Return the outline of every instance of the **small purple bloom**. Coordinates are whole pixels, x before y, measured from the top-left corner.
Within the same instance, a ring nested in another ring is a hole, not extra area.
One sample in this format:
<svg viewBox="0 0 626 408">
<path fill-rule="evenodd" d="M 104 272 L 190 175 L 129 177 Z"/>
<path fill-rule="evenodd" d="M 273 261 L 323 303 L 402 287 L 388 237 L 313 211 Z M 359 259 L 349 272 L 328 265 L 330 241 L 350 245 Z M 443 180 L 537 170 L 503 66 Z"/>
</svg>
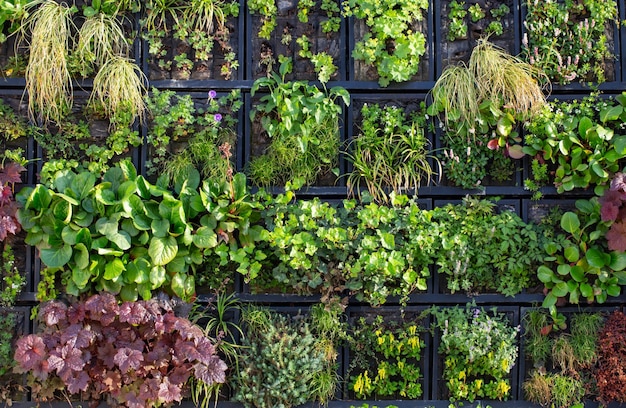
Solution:
<svg viewBox="0 0 626 408">
<path fill-rule="evenodd" d="M 222 115 L 218 113 L 214 115 L 214 119 L 216 122 L 220 122 L 222 119 Z"/>
<path fill-rule="evenodd" d="M 213 99 L 217 96 L 217 92 L 214 90 L 210 90 L 208 95 L 209 95 L 210 100 L 211 99 Z"/>
</svg>

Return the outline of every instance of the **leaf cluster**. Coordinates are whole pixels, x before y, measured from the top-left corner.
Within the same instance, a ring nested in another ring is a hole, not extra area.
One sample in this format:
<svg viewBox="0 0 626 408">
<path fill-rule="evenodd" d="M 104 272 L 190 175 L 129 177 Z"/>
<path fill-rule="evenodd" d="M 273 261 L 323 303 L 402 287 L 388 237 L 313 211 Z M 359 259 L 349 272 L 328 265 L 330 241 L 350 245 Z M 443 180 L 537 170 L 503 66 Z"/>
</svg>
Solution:
<svg viewBox="0 0 626 408">
<path fill-rule="evenodd" d="M 16 216 L 18 208 L 17 202 L 13 199 L 14 183 L 21 183 L 21 173 L 27 170 L 20 164 L 12 162 L 5 163 L 3 160 L 0 164 L 0 243 L 6 240 L 9 235 L 14 235 L 21 231 L 21 226 Z"/>
<path fill-rule="evenodd" d="M 253 123 L 258 116 L 270 142 L 265 154 L 253 158 L 249 165 L 248 173 L 253 183 L 264 186 L 285 184 L 300 178 L 306 185 L 313 183 L 319 175 L 329 172 L 336 166 L 338 157 L 340 140 L 339 129 L 339 118 L 342 111 L 339 98 L 346 107 L 350 102 L 349 96 L 346 90 L 340 87 L 334 87 L 327 91 L 305 81 L 285 81 L 285 75 L 290 69 L 291 60 L 287 59 L 281 64 L 280 73 L 273 72 L 270 77 L 256 79 L 250 93 L 254 97 L 256 93 L 267 88 L 268 93 L 262 96 L 259 102 L 250 113 L 250 119 Z"/>
<path fill-rule="evenodd" d="M 544 255 L 543 245 L 548 241 L 541 228 L 533 224 L 526 224 L 515 212 L 507 211 L 496 212 L 492 202 L 467 198 L 459 205 L 449 205 L 432 210 L 432 232 L 437 231 L 439 247 L 435 254 L 435 261 L 439 272 L 447 277 L 447 287 L 451 292 L 462 291 L 473 293 L 484 291 L 496 291 L 511 297 L 532 285 L 536 268 L 543 263 Z"/>
<path fill-rule="evenodd" d="M 20 272 L 15 264 L 15 259 L 11 245 L 7 240 L 4 243 L 0 244 L 3 248 L 0 258 L 0 307 L 10 307 L 14 305 L 26 283 L 26 279 Z"/>
<path fill-rule="evenodd" d="M 29 373 L 29 384 L 38 401 L 50 400 L 57 391 L 63 391 L 87 400 L 98 401 L 105 399 L 114 406 L 133 407 L 154 407 L 181 401 L 187 382 L 191 377 L 209 384 L 225 382 L 226 365 L 216 354 L 214 346 L 201 330 L 187 319 L 176 315 L 168 299 L 118 303 L 113 294 L 97 294 L 68 306 L 60 301 L 53 301 L 42 304 L 39 313 L 39 332 L 18 339 L 15 355 L 17 373 Z"/>
<path fill-rule="evenodd" d="M 605 238 L 610 224 L 602 220 L 600 212 L 600 204 L 596 196 L 589 200 L 576 200 L 576 211 L 568 211 L 562 215 L 560 223 L 561 233 L 544 247 L 547 255 L 544 264 L 538 268 L 537 275 L 540 281 L 544 283 L 547 293 L 543 306 L 553 310 L 559 298 L 568 297 L 569 303 L 578 304 L 581 298 L 591 302 L 604 303 L 608 296 L 619 296 L 622 286 L 626 281 L 624 269 L 626 269 L 626 254 L 609 249 Z"/>
<path fill-rule="evenodd" d="M 343 4 L 343 16 L 353 16 L 364 21 L 370 30 L 356 43 L 352 54 L 353 58 L 375 66 L 378 73 L 380 86 L 385 87 L 392 82 L 402 82 L 410 80 L 418 71 L 420 59 L 426 52 L 426 36 L 416 28 L 416 24 L 424 19 L 424 11 L 428 9 L 428 1 L 422 0 L 346 0 Z"/>
<path fill-rule="evenodd" d="M 506 315 L 498 312 L 496 308 L 488 312 L 469 304 L 464 307 L 449 307 L 433 308 L 432 312 L 435 318 L 434 325 L 441 331 L 441 340 L 438 351 L 443 357 L 443 377 L 446 383 L 451 401 L 483 399 L 504 400 L 508 398 L 510 389 L 509 375 L 515 363 L 518 351 L 517 340 L 518 328 L 512 327 Z"/>
<path fill-rule="evenodd" d="M 165 174 L 170 181 L 187 177 L 194 169 L 200 172 L 202 179 L 219 180 L 227 180 L 232 164 L 230 159 L 237 138 L 236 134 L 237 114 L 242 104 L 240 91 L 234 90 L 226 95 L 218 97 L 216 91 L 210 91 L 206 105 L 196 106 L 190 94 L 184 95 L 177 94 L 173 91 L 163 91 L 153 88 L 146 101 L 151 113 L 151 118 L 148 125 L 147 143 L 154 148 L 146 165 L 149 174 L 158 173 Z M 172 149 L 174 142 L 184 143 L 184 149 Z M 224 145 L 230 146 L 222 153 Z"/>
<path fill-rule="evenodd" d="M 382 304 L 391 295 L 406 297 L 415 290 L 425 290 L 434 248 L 435 236 L 427 231 L 430 226 L 429 215 L 418 207 L 416 203 L 403 196 L 396 197 L 389 207 L 372 203 L 359 207 L 355 200 L 344 200 L 342 206 L 336 207 L 317 199 L 292 202 L 293 194 L 288 192 L 265 204 L 264 218 L 268 232 L 269 260 L 277 259 L 269 283 L 292 289 L 301 294 L 320 292 L 329 299 L 344 293 L 355 293 L 357 298 L 375 304 Z"/>
<path fill-rule="evenodd" d="M 425 345 L 421 336 L 424 332 L 422 316 L 400 322 L 387 320 L 383 321 L 383 316 L 378 315 L 373 319 L 359 318 L 350 336 L 351 364 L 351 374 L 349 388 L 354 391 L 357 398 L 362 399 L 384 399 L 400 397 L 411 399 L 418 399 L 422 394 L 422 374 L 420 370 L 420 363 Z"/>
<path fill-rule="evenodd" d="M 445 68 L 431 91 L 433 102 L 428 109 L 428 115 L 439 116 L 447 137 L 444 151 L 446 172 L 451 180 L 463 188 L 477 188 L 487 171 L 489 158 L 488 149 L 493 151 L 491 156 L 495 157 L 495 151 L 501 152 L 506 157 L 518 159 L 524 156 L 521 144 L 522 140 L 516 129 L 519 123 L 531 117 L 545 102 L 545 97 L 537 79 L 541 75 L 528 64 L 492 44 L 486 40 L 480 40 L 478 44 L 472 51 L 468 65 L 451 65 Z"/>
<path fill-rule="evenodd" d="M 138 174 L 130 162 L 124 161 L 106 172 L 101 182 L 97 183 L 94 175 L 89 172 L 67 173 L 53 180 L 53 190 L 41 185 L 23 189 L 18 196 L 22 207 L 17 215 L 27 233 L 26 243 L 38 247 L 41 259 L 51 273 L 60 277 L 66 293 L 73 295 L 103 290 L 120 295 L 123 300 L 150 299 L 153 290 L 162 288 L 184 299 L 189 299 L 195 292 L 195 273 L 206 259 L 219 259 L 218 264 L 222 267 L 234 261 L 242 273 L 252 277 L 260 267 L 249 255 L 254 253 L 254 243 L 259 234 L 258 229 L 250 225 L 255 213 L 255 207 L 248 198 L 245 177 L 241 174 L 236 175 L 231 182 L 218 183 L 205 182 L 200 188 L 200 179 L 197 173 L 177 187 L 174 192 L 168 190 L 167 182 L 154 185 Z"/>
<path fill-rule="evenodd" d="M 556 167 L 553 171 L 554 177 L 553 183 L 559 194 L 577 188 L 593 188 L 596 195 L 601 195 L 606 188 L 613 174 L 620 170 L 620 160 L 626 153 L 626 134 L 622 126 L 626 118 L 626 93 L 607 99 L 601 98 L 599 94 L 595 93 L 580 100 L 550 102 L 526 124 L 526 131 L 524 152 Z"/>
</svg>

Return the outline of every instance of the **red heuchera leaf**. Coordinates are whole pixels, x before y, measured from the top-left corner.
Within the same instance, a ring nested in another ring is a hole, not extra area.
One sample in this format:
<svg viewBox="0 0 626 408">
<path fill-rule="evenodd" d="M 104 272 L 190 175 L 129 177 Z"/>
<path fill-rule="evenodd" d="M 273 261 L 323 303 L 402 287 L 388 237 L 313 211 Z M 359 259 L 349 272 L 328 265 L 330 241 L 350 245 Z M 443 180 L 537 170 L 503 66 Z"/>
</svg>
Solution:
<svg viewBox="0 0 626 408">
<path fill-rule="evenodd" d="M 74 371 L 81 371 L 85 364 L 83 357 L 90 359 L 90 354 L 88 353 L 84 356 L 81 350 L 69 345 L 66 345 L 59 349 L 51 351 L 48 360 L 49 367 L 51 371 L 56 371 L 60 378 L 64 380 L 67 384 Z"/>
<path fill-rule="evenodd" d="M 226 380 L 226 375 L 225 375 L 227 368 L 226 364 L 217 356 L 213 356 L 206 364 L 202 363 L 198 363 L 194 365 L 194 375 L 195 377 L 208 385 L 211 385 L 215 383 L 224 383 Z"/>
<path fill-rule="evenodd" d="M 177 360 L 181 362 L 190 361 L 201 360 L 203 357 L 200 351 L 198 350 L 193 342 L 180 339 L 176 343 L 174 347 L 174 356 Z"/>
<path fill-rule="evenodd" d="M 184 386 L 187 382 L 191 374 L 190 369 L 186 366 L 182 366 L 176 368 L 168 375 L 170 382 L 179 386 Z"/>
<path fill-rule="evenodd" d="M 119 308 L 117 301 L 113 295 L 107 292 L 103 292 L 105 293 L 93 295 L 85 301 L 85 310 L 89 313 L 89 317 L 94 320 L 99 321 L 103 326 L 107 326 L 113 323 L 119 314 Z"/>
<path fill-rule="evenodd" d="M 7 185 L 4 185 L 0 184 L 0 206 L 3 206 L 8 204 L 12 201 L 13 195 L 13 193 L 11 187 Z"/>
<path fill-rule="evenodd" d="M 61 332 L 60 341 L 63 344 L 67 344 L 81 349 L 88 348 L 92 343 L 95 338 L 95 334 L 89 329 L 84 329 L 84 326 L 77 324 L 72 324 L 65 329 Z"/>
<path fill-rule="evenodd" d="M 147 322 L 148 316 L 148 311 L 144 306 L 142 302 L 124 302 L 120 307 L 119 316 L 120 322 L 124 323 L 128 323 L 132 325 L 138 325 Z"/>
<path fill-rule="evenodd" d="M 15 218 L 8 216 L 0 216 L 0 241 L 4 241 L 9 234 L 15 235 L 15 234 L 19 233 L 20 229 L 20 225 Z"/>
<path fill-rule="evenodd" d="M 97 348 L 97 356 L 99 360 L 101 360 L 105 367 L 109 369 L 114 369 L 115 363 L 114 359 L 116 352 L 114 345 L 110 342 L 104 342 L 106 343 Z"/>
<path fill-rule="evenodd" d="M 90 380 L 89 374 L 84 371 L 79 371 L 73 376 L 69 378 L 66 382 L 69 393 L 75 394 L 81 391 L 87 391 Z"/>
<path fill-rule="evenodd" d="M 162 382 L 159 387 L 158 393 L 158 397 L 162 402 L 169 403 L 175 401 L 182 401 L 181 387 L 170 382 L 168 377 L 164 377 Z"/>
<path fill-rule="evenodd" d="M 124 395 L 124 399 L 123 401 L 128 408 L 143 408 L 147 406 L 146 401 L 139 398 L 139 396 L 133 392 L 128 393 Z"/>
<path fill-rule="evenodd" d="M 144 360 L 143 354 L 139 351 L 124 347 L 118 350 L 114 358 L 115 363 L 119 366 L 122 373 L 127 373 L 130 369 L 137 370 L 141 365 Z"/>
<path fill-rule="evenodd" d="M 195 344 L 202 358 L 199 360 L 203 361 L 204 358 L 211 358 L 215 353 L 215 348 L 211 342 L 207 337 L 200 337 L 195 340 Z"/>
<path fill-rule="evenodd" d="M 45 323 L 49 327 L 57 325 L 64 326 L 65 321 L 67 316 L 67 307 L 64 303 L 57 301 L 50 301 L 41 305 L 39 313 L 39 319 Z"/>
<path fill-rule="evenodd" d="M 46 359 L 47 353 L 43 339 L 36 335 L 32 334 L 18 339 L 16 343 L 17 347 L 14 358 L 18 364 L 17 368 L 21 374 L 30 370 L 33 370 L 38 367 L 42 360 Z"/>
<path fill-rule="evenodd" d="M 156 401 L 158 398 L 158 394 L 160 386 L 159 380 L 152 378 L 147 379 L 141 384 L 140 389 L 139 398 L 148 401 Z"/>
<path fill-rule="evenodd" d="M 608 249 L 621 252 L 626 252 L 626 222 L 615 222 L 610 228 L 606 235 L 608 243 Z"/>
<path fill-rule="evenodd" d="M 618 172 L 611 181 L 610 188 L 610 190 L 616 191 L 620 191 L 626 193 L 626 175 L 620 172 Z"/>
<path fill-rule="evenodd" d="M 614 221 L 616 220 L 621 206 L 623 202 L 622 199 L 622 195 L 619 191 L 611 190 L 607 190 L 604 194 L 599 201 L 601 205 L 601 216 L 603 221 Z"/>
<path fill-rule="evenodd" d="M 83 302 L 71 305 L 70 306 L 67 311 L 67 318 L 70 324 L 76 324 L 81 322 L 85 319 L 85 315 L 86 311 L 85 310 L 84 304 Z"/>
<path fill-rule="evenodd" d="M 21 183 L 21 173 L 27 170 L 18 163 L 11 162 L 5 166 L 3 170 L 0 170 L 0 184 L 17 183 Z"/>
</svg>

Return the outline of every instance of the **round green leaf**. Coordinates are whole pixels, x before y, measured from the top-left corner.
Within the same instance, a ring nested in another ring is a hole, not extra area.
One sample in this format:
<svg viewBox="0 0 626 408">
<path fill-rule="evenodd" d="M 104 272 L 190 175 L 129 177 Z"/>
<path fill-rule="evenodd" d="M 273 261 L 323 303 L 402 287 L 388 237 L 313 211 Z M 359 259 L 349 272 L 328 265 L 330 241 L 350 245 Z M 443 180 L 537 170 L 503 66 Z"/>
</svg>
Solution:
<svg viewBox="0 0 626 408">
<path fill-rule="evenodd" d="M 218 242 L 216 233 L 210 228 L 204 226 L 199 228 L 193 236 L 193 242 L 197 247 L 202 248 L 214 248 Z"/>
<path fill-rule="evenodd" d="M 123 263 L 120 259 L 114 259 L 105 265 L 105 272 L 103 278 L 107 280 L 116 280 L 122 273 L 125 269 L 125 265 Z"/>
<path fill-rule="evenodd" d="M 133 302 L 137 300 L 139 295 L 136 284 L 127 284 L 123 286 L 122 287 L 120 291 L 120 296 L 122 300 L 123 301 L 128 301 Z"/>
<path fill-rule="evenodd" d="M 570 268 L 570 274 L 575 281 L 578 282 L 583 282 L 585 279 L 585 273 L 584 269 L 580 266 L 577 265 Z"/>
<path fill-rule="evenodd" d="M 597 248 L 594 247 L 587 250 L 586 254 L 586 258 L 589 265 L 594 268 L 601 268 L 606 265 L 606 261 L 605 254 Z"/>
<path fill-rule="evenodd" d="M 541 282 L 546 283 L 551 282 L 552 278 L 554 274 L 552 270 L 546 266 L 544 265 L 543 265 L 538 268 L 537 272 L 538 278 Z"/>
<path fill-rule="evenodd" d="M 572 233 L 577 232 L 580 226 L 580 221 L 577 215 L 573 212 L 567 212 L 562 215 L 561 221 L 561 228 L 567 232 Z"/>
<path fill-rule="evenodd" d="M 82 269 L 87 269 L 89 266 L 90 257 L 89 259 L 89 252 L 86 246 L 81 243 L 79 243 L 74 246 L 74 261 L 77 268 Z"/>
<path fill-rule="evenodd" d="M 570 246 L 565 249 L 564 254 L 565 258 L 570 262 L 577 262 L 579 259 L 579 252 L 578 247 L 574 246 Z"/>
<path fill-rule="evenodd" d="M 569 291 L 568 286 L 566 282 L 560 282 L 555 285 L 552 290 L 552 294 L 557 297 L 562 297 L 566 296 Z"/>
<path fill-rule="evenodd" d="M 166 237 L 153 237 L 150 241 L 148 252 L 154 265 L 161 266 L 166 265 L 175 258 L 178 251 L 178 245 L 176 239 L 170 235 Z"/>
<path fill-rule="evenodd" d="M 58 268 L 62 267 L 68 263 L 72 256 L 72 248 L 69 244 L 65 244 L 61 247 L 56 247 L 44 249 L 40 249 L 40 257 L 42 262 L 47 266 L 53 268 L 58 267 Z"/>
<path fill-rule="evenodd" d="M 580 291 L 583 297 L 588 298 L 592 298 L 593 296 L 593 291 L 592 286 L 587 283 L 581 283 L 580 287 Z"/>
<path fill-rule="evenodd" d="M 166 269 L 162 266 L 154 266 L 150 272 L 150 281 L 152 289 L 156 289 L 162 286 L 166 281 Z"/>
</svg>

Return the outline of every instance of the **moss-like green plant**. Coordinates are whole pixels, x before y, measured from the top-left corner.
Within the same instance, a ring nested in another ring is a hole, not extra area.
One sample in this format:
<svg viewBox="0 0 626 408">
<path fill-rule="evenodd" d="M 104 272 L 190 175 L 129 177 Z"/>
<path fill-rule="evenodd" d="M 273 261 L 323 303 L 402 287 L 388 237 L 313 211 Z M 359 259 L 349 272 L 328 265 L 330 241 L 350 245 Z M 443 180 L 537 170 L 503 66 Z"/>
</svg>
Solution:
<svg viewBox="0 0 626 408">
<path fill-rule="evenodd" d="M 58 3 L 52 0 L 41 0 L 29 4 L 29 9 L 35 9 L 24 20 L 21 29 L 22 38 L 30 35 L 30 53 L 28 65 L 25 72 L 26 88 L 29 100 L 28 105 L 29 115 L 33 118 L 37 118 L 44 122 L 60 120 L 70 110 L 72 103 L 72 84 L 67 62 L 70 49 L 70 40 L 72 33 L 75 28 L 71 18 L 76 9 L 68 7 L 65 3 Z"/>
<path fill-rule="evenodd" d="M 123 112 L 129 113 L 133 118 L 131 123 L 138 119 L 143 122 L 145 114 L 145 105 L 144 98 L 147 92 L 145 84 L 147 80 L 139 67 L 130 60 L 124 57 L 118 56 L 113 56 L 103 65 L 94 79 L 93 92 L 90 101 L 90 105 L 97 101 L 103 108 L 105 113 L 109 116 L 115 116 Z"/>
</svg>

